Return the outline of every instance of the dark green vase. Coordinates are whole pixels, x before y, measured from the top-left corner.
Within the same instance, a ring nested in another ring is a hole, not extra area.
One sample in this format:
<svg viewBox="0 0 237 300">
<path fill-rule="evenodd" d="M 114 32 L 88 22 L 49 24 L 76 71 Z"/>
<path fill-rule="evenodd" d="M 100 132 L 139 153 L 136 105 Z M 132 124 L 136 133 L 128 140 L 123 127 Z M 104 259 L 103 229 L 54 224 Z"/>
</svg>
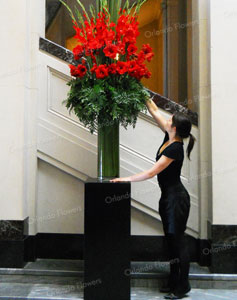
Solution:
<svg viewBox="0 0 237 300">
<path fill-rule="evenodd" d="M 107 179 L 117 177 L 119 177 L 119 138 L 119 121 L 113 121 L 106 123 L 101 120 L 98 123 L 97 152 L 97 175 L 98 179 Z"/>
</svg>

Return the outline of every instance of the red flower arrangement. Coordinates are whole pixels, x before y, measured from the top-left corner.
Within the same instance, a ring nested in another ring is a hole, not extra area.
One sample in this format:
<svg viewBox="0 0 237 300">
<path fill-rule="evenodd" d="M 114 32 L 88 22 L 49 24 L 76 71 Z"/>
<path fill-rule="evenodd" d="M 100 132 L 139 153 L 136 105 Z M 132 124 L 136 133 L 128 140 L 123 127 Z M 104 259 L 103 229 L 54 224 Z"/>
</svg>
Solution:
<svg viewBox="0 0 237 300">
<path fill-rule="evenodd" d="M 117 15 L 111 7 L 102 5 L 107 1 L 97 0 L 100 5 L 100 9 L 97 13 L 92 9 L 90 18 L 79 0 L 77 0 L 85 12 L 82 16 L 77 9 L 77 15 L 80 25 L 77 22 L 69 7 L 62 0 L 58 0 L 68 8 L 72 17 L 73 27 L 76 33 L 74 37 L 79 43 L 73 50 L 74 59 L 77 63 L 77 65 L 70 64 L 70 73 L 73 78 L 67 84 L 71 86 L 67 99 L 63 101 L 67 107 L 74 110 L 80 121 L 90 128 L 91 134 L 96 128 L 99 114 L 103 121 L 117 120 L 126 128 L 127 124 L 133 124 L 134 128 L 137 119 L 138 113 L 146 109 L 145 100 L 150 96 L 148 92 L 141 83 L 142 78 L 151 78 L 151 73 L 146 66 L 145 61 L 150 62 L 154 54 L 149 44 L 144 44 L 139 52 L 136 43 L 139 34 L 137 17 L 140 6 L 146 1 L 138 0 L 136 8 L 133 15 L 128 7 L 129 1 L 126 2 L 125 9 L 120 8 Z M 118 4 L 115 0 L 114 4 Z"/>
<path fill-rule="evenodd" d="M 110 22 L 109 13 L 104 8 L 104 12 L 99 12 L 95 23 L 93 16 L 89 22 L 86 15 L 84 13 L 84 26 L 78 27 L 75 21 L 73 26 L 76 32 L 75 38 L 78 40 L 79 44 L 73 50 L 75 60 L 79 60 L 84 56 L 86 56 L 90 66 L 88 71 L 95 75 L 99 79 L 103 79 L 111 75 L 122 75 L 126 73 L 140 81 L 143 77 L 150 78 L 151 74 L 144 63 L 146 59 L 149 63 L 154 55 L 149 44 L 144 44 L 138 54 L 137 52 L 136 39 L 139 34 L 137 18 L 127 14 L 125 9 L 122 13 L 121 10 L 117 23 Z M 80 78 L 89 74 L 85 71 L 85 67 L 80 64 L 76 67 L 70 64 L 71 71 L 71 75 Z M 116 57 L 121 57 L 117 61 Z"/>
</svg>

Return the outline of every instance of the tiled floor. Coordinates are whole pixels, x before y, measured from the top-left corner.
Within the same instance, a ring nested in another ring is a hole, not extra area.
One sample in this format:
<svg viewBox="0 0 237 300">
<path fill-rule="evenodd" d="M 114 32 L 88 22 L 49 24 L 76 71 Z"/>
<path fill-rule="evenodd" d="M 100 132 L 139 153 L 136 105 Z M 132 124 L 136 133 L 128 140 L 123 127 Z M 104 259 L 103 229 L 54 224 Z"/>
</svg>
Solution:
<svg viewBox="0 0 237 300">
<path fill-rule="evenodd" d="M 38 259 L 34 262 L 30 262 L 22 269 L 8 269 L 0 268 L 0 299 L 8 300 L 13 299 L 24 300 L 22 299 L 41 300 L 55 299 L 60 300 L 68 299 L 83 300 L 83 271 L 84 265 L 83 261 L 77 260 L 64 260 L 42 259 Z M 131 271 L 134 275 L 132 277 L 136 278 L 131 285 L 131 300 L 147 300 L 164 299 L 164 294 L 160 293 L 157 282 L 158 278 L 167 274 L 169 267 L 167 263 L 143 262 L 131 262 Z M 199 288 L 193 288 L 184 299 L 203 300 L 237 300 L 237 288 L 233 289 L 236 285 L 236 274 L 229 277 L 225 275 L 221 275 L 210 280 L 217 282 L 222 282 L 221 288 L 217 289 L 200 289 L 200 286 L 205 282 L 210 286 L 209 280 L 206 276 L 212 275 L 206 267 L 201 267 L 193 262 L 190 269 L 190 276 L 197 277 L 197 279 L 191 278 L 191 285 Z M 227 288 L 233 286 L 231 290 Z M 226 289 L 222 289 L 223 285 Z M 232 286 L 231 280 L 234 285 Z"/>
<path fill-rule="evenodd" d="M 189 300 L 216 300 L 220 299 L 225 300 L 236 300 L 237 298 L 237 290 L 232 290 L 230 291 L 217 289 L 219 290 L 209 290 L 193 289 L 186 295 L 188 296 L 182 299 Z M 164 294 L 159 293 L 156 289 L 133 288 L 132 288 L 131 295 L 131 300 L 145 300 L 143 299 L 149 300 L 164 299 Z"/>
<path fill-rule="evenodd" d="M 23 283 L 25 284 L 17 283 L 0 283 L 0 299 L 29 299 L 33 300 L 35 299 L 40 300 L 55 299 L 59 300 L 68 299 L 83 300 L 83 291 L 79 286 L 75 285 L 67 285 L 63 286 L 58 284 L 37 284 Z M 192 289 L 184 300 L 216 300 L 220 299 L 225 300 L 237 300 L 237 290 L 233 290 L 207 289 L 203 290 L 199 289 Z M 164 299 L 164 294 L 159 293 L 157 289 L 136 287 L 131 287 L 131 300 L 149 300 Z"/>
</svg>

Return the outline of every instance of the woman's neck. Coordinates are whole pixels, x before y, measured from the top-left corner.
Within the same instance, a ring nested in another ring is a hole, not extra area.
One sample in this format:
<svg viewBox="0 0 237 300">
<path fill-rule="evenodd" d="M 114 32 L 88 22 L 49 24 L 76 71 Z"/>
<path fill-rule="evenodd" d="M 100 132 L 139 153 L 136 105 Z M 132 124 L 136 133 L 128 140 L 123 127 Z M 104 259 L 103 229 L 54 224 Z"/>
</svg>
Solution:
<svg viewBox="0 0 237 300">
<path fill-rule="evenodd" d="M 173 136 L 172 132 L 170 135 L 169 133 L 169 141 L 172 142 L 176 141 L 183 142 L 183 139 L 181 137 L 177 136 Z"/>
</svg>

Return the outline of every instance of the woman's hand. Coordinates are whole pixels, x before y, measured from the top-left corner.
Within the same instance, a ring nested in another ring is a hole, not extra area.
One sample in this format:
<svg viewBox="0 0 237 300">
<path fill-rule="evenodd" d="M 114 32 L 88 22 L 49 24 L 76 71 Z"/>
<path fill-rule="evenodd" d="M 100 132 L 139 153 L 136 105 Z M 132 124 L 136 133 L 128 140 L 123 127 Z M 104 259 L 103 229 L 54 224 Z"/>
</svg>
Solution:
<svg viewBox="0 0 237 300">
<path fill-rule="evenodd" d="M 131 177 L 121 177 L 119 178 L 111 179 L 110 182 L 126 182 L 131 181 L 130 178 Z"/>
</svg>

